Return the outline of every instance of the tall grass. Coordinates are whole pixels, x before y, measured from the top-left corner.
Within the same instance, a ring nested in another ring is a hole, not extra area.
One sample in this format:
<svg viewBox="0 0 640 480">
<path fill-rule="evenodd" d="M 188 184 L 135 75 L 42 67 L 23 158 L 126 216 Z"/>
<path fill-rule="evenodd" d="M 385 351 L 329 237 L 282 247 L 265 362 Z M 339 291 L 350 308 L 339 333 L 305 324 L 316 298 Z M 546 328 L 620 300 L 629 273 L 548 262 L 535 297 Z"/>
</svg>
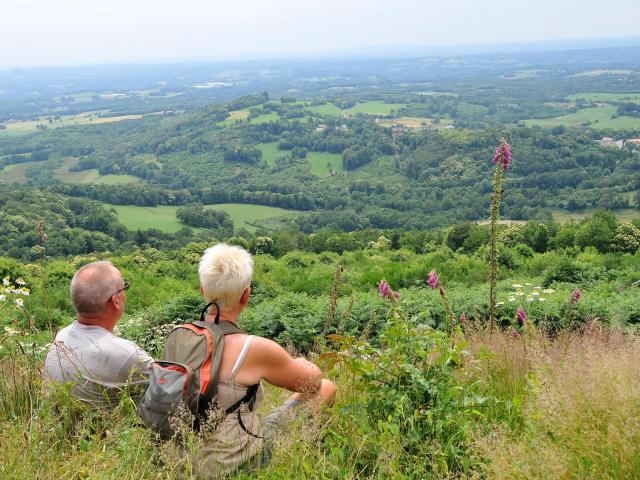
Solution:
<svg viewBox="0 0 640 480">
<path fill-rule="evenodd" d="M 636 478 L 640 473 L 640 342 L 638 338 L 617 330 L 602 329 L 593 325 L 579 332 L 564 332 L 552 340 L 534 331 L 527 336 L 528 348 L 524 349 L 522 339 L 509 339 L 507 333 L 473 339 L 476 349 L 488 348 L 494 356 L 484 360 L 478 376 L 491 385 L 490 391 L 507 398 L 515 394 L 522 397 L 519 424 L 497 421 L 479 431 L 474 447 L 477 458 L 481 459 L 483 473 L 490 478 Z M 502 358 L 499 368 L 495 361 Z"/>
</svg>

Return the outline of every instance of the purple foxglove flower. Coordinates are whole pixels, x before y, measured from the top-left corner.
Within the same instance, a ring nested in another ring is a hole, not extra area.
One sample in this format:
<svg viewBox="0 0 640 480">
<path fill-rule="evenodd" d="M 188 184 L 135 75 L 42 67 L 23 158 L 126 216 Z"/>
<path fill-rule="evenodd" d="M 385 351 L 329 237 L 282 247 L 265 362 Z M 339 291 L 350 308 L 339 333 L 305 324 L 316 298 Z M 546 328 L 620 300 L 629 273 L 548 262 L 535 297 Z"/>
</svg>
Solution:
<svg viewBox="0 0 640 480">
<path fill-rule="evenodd" d="M 428 286 L 432 289 L 435 289 L 438 283 L 438 278 L 435 269 L 431 269 L 433 270 L 429 273 L 427 284 L 428 282 Z"/>
<path fill-rule="evenodd" d="M 460 325 L 464 325 L 466 321 L 466 317 L 464 312 L 462 313 L 461 314 L 459 320 Z"/>
<path fill-rule="evenodd" d="M 400 296 L 399 292 L 393 292 L 394 298 L 395 296 L 396 301 L 399 301 L 400 300 Z"/>
<path fill-rule="evenodd" d="M 510 156 L 511 158 L 510 145 L 505 142 L 496 148 L 495 154 L 492 160 L 493 164 L 497 164 L 500 160 L 502 154 L 504 158 L 503 163 L 503 167 L 505 171 L 509 168 L 510 164 Z"/>
<path fill-rule="evenodd" d="M 582 295 L 580 289 L 576 288 L 572 295 L 572 298 L 576 303 L 580 301 Z"/>
<path fill-rule="evenodd" d="M 380 281 L 379 288 L 379 292 L 381 297 L 383 298 L 387 298 L 389 294 L 390 288 L 388 283 L 383 279 Z"/>
<path fill-rule="evenodd" d="M 526 313 L 523 309 L 522 306 L 519 306 L 517 312 L 518 321 L 521 326 L 522 326 L 525 324 L 527 317 Z"/>
</svg>

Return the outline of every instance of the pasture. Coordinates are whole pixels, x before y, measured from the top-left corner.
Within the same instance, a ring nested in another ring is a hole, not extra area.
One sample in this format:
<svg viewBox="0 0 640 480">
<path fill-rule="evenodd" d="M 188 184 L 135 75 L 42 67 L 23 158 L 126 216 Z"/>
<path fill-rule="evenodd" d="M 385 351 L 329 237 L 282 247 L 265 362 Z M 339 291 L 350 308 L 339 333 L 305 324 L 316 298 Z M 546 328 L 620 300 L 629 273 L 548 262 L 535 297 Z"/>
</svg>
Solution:
<svg viewBox="0 0 640 480">
<path fill-rule="evenodd" d="M 597 107 L 580 109 L 576 112 L 548 119 L 532 119 L 524 120 L 524 124 L 528 126 L 538 125 L 544 127 L 550 127 L 560 125 L 571 127 L 585 126 L 587 124 L 595 128 L 608 128 L 629 129 L 640 128 L 640 118 L 624 116 L 612 118 L 618 110 L 615 106 L 601 104 Z"/>
<path fill-rule="evenodd" d="M 311 166 L 311 173 L 318 176 L 322 177 L 330 175 L 333 172 L 343 172 L 342 155 L 337 153 L 319 152 L 308 152 L 307 158 Z"/>
<path fill-rule="evenodd" d="M 358 104 L 346 110 L 347 114 L 356 114 L 360 113 L 370 115 L 380 115 L 384 116 L 389 115 L 394 111 L 397 112 L 401 108 L 405 107 L 405 104 L 387 103 L 380 101 L 370 101 Z"/>
<path fill-rule="evenodd" d="M 67 115 L 56 117 L 54 116 L 40 117 L 34 120 L 14 121 L 5 122 L 6 129 L 0 130 L 0 136 L 14 136 L 23 135 L 35 132 L 41 129 L 45 129 L 58 128 L 73 125 L 101 124 L 129 120 L 135 120 L 144 117 L 138 114 L 100 117 L 100 114 L 104 114 L 104 111 L 91 111 L 73 115 Z"/>
<path fill-rule="evenodd" d="M 262 152 L 262 159 L 269 165 L 275 164 L 276 159 L 280 157 L 288 154 L 288 152 L 281 150 L 277 149 L 278 142 L 271 142 L 267 143 L 260 143 L 255 146 Z"/>
<path fill-rule="evenodd" d="M 110 174 L 101 176 L 97 169 L 91 169 L 74 172 L 69 170 L 77 164 L 78 159 L 73 157 L 66 157 L 63 162 L 55 171 L 54 176 L 59 180 L 65 183 L 92 184 L 98 184 L 115 185 L 137 183 L 143 181 L 139 178 L 131 175 L 118 175 Z"/>
<path fill-rule="evenodd" d="M 232 125 L 238 122 L 245 121 L 248 117 L 250 113 L 249 110 L 237 110 L 229 112 L 229 116 L 224 120 L 217 123 L 220 125 Z"/>
<path fill-rule="evenodd" d="M 130 230 L 143 230 L 154 228 L 169 233 L 173 233 L 186 226 L 177 219 L 176 214 L 177 206 L 161 206 L 149 207 L 129 205 L 118 205 L 104 204 L 105 208 L 114 208 L 120 221 Z M 252 232 L 256 230 L 255 224 L 267 226 L 274 223 L 278 217 L 285 217 L 290 218 L 296 216 L 299 212 L 275 207 L 232 203 L 207 205 L 207 208 L 224 211 L 228 213 L 236 228 L 243 227 Z M 189 227 L 196 231 L 200 229 Z"/>
<path fill-rule="evenodd" d="M 273 112 L 269 113 L 266 113 L 259 116 L 251 119 L 250 123 L 254 124 L 258 124 L 267 123 L 272 121 L 276 122 L 280 118 L 277 112 Z"/>
<path fill-rule="evenodd" d="M 37 161 L 30 161 L 21 163 L 6 165 L 0 172 L 0 183 L 13 184 L 27 183 L 26 171 L 30 167 L 43 162 Z"/>
<path fill-rule="evenodd" d="M 326 116 L 332 116 L 336 117 L 342 115 L 342 110 L 333 103 L 328 102 L 321 105 L 317 105 L 305 107 L 305 109 L 317 115 Z"/>
<path fill-rule="evenodd" d="M 390 127 L 398 125 L 413 129 L 428 128 L 443 128 L 453 123 L 453 120 L 449 118 L 444 118 L 435 123 L 433 119 L 424 117 L 399 117 L 397 118 L 381 120 L 379 124 L 386 127 Z"/>
<path fill-rule="evenodd" d="M 640 92 L 626 93 L 591 92 L 583 92 L 566 96 L 567 100 L 574 101 L 581 99 L 589 101 L 600 102 L 632 101 L 636 102 L 640 101 Z"/>
</svg>

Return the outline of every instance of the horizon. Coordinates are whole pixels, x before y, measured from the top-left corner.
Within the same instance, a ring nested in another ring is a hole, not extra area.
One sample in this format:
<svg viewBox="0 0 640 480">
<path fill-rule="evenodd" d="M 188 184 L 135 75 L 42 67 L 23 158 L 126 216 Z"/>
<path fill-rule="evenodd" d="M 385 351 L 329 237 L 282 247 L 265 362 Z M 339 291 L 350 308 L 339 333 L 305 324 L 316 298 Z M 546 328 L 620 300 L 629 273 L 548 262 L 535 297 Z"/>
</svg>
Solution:
<svg viewBox="0 0 640 480">
<path fill-rule="evenodd" d="M 5 47 L 0 53 L 0 68 L 9 69 L 22 67 L 100 65 L 109 64 L 280 59 L 344 56 L 344 52 L 361 52 L 370 55 L 380 51 L 457 49 L 484 46 L 613 41 L 635 38 L 640 43 L 635 19 L 640 17 L 640 4 L 631 0 L 613 0 L 604 10 L 600 2 L 586 0 L 578 8 L 543 0 L 534 5 L 521 5 L 499 0 L 488 0 L 481 5 L 465 0 L 452 5 L 441 5 L 433 0 L 400 0 L 391 6 L 384 2 L 327 0 L 322 3 L 293 3 L 286 0 L 239 0 L 232 5 L 216 5 L 200 0 L 189 0 L 178 7 L 167 0 L 140 0 L 132 4 L 123 0 L 117 0 L 104 4 L 94 1 L 62 0 L 54 5 L 43 0 L 7 0 L 3 13 L 6 21 L 0 33 L 0 41 Z"/>
<path fill-rule="evenodd" d="M 304 53 L 242 54 L 213 57 L 151 57 L 97 62 L 85 61 L 62 63 L 23 64 L 17 65 L 0 65 L 0 72 L 4 72 L 23 69 L 72 68 L 111 66 L 144 65 L 151 66 L 226 63 L 245 63 L 258 62 L 343 60 L 363 58 L 380 59 L 461 56 L 469 55 L 488 56 L 504 53 L 558 52 L 576 50 L 597 50 L 613 48 L 640 48 L 640 35 L 633 36 L 550 39 L 515 42 L 424 45 L 374 45 L 366 47 L 316 51 Z"/>
</svg>

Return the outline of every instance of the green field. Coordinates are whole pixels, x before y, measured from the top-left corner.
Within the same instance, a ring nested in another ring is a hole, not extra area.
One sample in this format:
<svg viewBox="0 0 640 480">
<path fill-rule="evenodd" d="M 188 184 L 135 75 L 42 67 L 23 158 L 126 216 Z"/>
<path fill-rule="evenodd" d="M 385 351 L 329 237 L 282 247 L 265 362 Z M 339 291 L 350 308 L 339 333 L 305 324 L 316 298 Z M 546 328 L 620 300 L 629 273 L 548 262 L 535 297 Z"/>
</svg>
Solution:
<svg viewBox="0 0 640 480">
<path fill-rule="evenodd" d="M 591 126 L 597 128 L 608 128 L 629 129 L 640 128 L 640 118 L 624 116 L 613 119 L 611 117 L 616 114 L 618 108 L 608 105 L 602 105 L 597 107 L 581 109 L 574 113 L 548 119 L 529 119 L 524 121 L 525 125 L 530 126 L 536 125 L 544 127 L 550 127 L 558 125 L 562 125 L 570 127 L 577 127 L 587 122 L 591 122 Z"/>
<path fill-rule="evenodd" d="M 25 183 L 27 179 L 25 175 L 26 171 L 29 167 L 38 164 L 43 163 L 39 161 L 30 161 L 28 162 L 6 165 L 0 172 L 0 181 L 7 184 Z"/>
<path fill-rule="evenodd" d="M 124 174 L 119 175 L 111 174 L 101 176 L 97 179 L 95 181 L 96 184 L 117 185 L 137 183 L 141 182 L 140 178 L 135 176 Z"/>
<path fill-rule="evenodd" d="M 371 115 L 390 115 L 393 109 L 397 112 L 397 110 L 406 106 L 405 104 L 385 103 L 381 101 L 369 101 L 354 106 L 346 110 L 349 114 L 355 114 L 359 113 Z"/>
<path fill-rule="evenodd" d="M 155 228 L 168 233 L 174 233 L 185 226 L 176 217 L 177 206 L 167 206 L 145 207 L 129 205 L 116 205 L 104 204 L 106 208 L 114 208 L 118 215 L 119 220 L 130 230 Z M 243 227 L 252 232 L 256 230 L 255 226 L 250 225 L 245 222 L 267 226 L 275 221 L 275 217 L 292 217 L 298 215 L 297 211 L 268 206 L 228 203 L 224 204 L 207 205 L 207 208 L 225 211 L 229 214 L 236 228 Z"/>
<path fill-rule="evenodd" d="M 328 102 L 328 103 L 321 105 L 310 106 L 305 108 L 305 109 L 314 113 L 315 114 L 325 116 L 341 116 L 342 110 L 334 104 Z"/>
<path fill-rule="evenodd" d="M 14 121 L 5 123 L 6 129 L 0 130 L 0 136 L 17 136 L 32 133 L 38 131 L 39 126 L 49 129 L 54 128 L 58 128 L 71 125 L 79 125 L 108 123 L 126 120 L 142 119 L 143 115 L 125 115 L 106 117 L 99 117 L 105 111 L 92 111 L 74 115 L 66 115 L 62 116 L 58 119 L 52 119 L 50 123 L 47 117 L 40 117 L 35 120 Z"/>
<path fill-rule="evenodd" d="M 566 96 L 567 100 L 574 101 L 580 99 L 591 101 L 600 102 L 623 101 L 627 100 L 636 102 L 640 100 L 640 92 L 630 93 L 618 93 L 596 92 L 586 92 Z"/>
<path fill-rule="evenodd" d="M 229 116 L 224 120 L 217 123 L 220 125 L 232 125 L 239 121 L 245 121 L 248 117 L 250 113 L 249 110 L 237 110 L 229 113 Z"/>
<path fill-rule="evenodd" d="M 276 159 L 280 157 L 288 154 L 288 152 L 282 150 L 278 150 L 277 146 L 279 142 L 272 142 L 268 143 L 260 143 L 255 146 L 262 152 L 262 157 L 269 166 L 275 164 Z"/>
<path fill-rule="evenodd" d="M 563 210 L 554 210 L 553 215 L 554 221 L 561 223 L 568 221 L 572 219 L 576 221 L 581 221 L 588 217 L 592 216 L 595 210 L 582 211 L 578 212 L 570 212 Z M 640 210 L 632 209 L 621 209 L 619 210 L 615 210 L 614 212 L 619 221 L 627 221 L 629 222 L 640 218 Z"/>
<path fill-rule="evenodd" d="M 269 113 L 261 115 L 250 120 L 250 123 L 255 124 L 267 123 L 273 121 L 278 121 L 280 117 L 279 117 L 278 113 L 274 112 Z"/>
<path fill-rule="evenodd" d="M 307 158 L 311 165 L 311 173 L 318 176 L 325 176 L 330 175 L 331 172 L 343 172 L 342 158 L 342 154 L 323 152 L 309 152 Z"/>
</svg>

